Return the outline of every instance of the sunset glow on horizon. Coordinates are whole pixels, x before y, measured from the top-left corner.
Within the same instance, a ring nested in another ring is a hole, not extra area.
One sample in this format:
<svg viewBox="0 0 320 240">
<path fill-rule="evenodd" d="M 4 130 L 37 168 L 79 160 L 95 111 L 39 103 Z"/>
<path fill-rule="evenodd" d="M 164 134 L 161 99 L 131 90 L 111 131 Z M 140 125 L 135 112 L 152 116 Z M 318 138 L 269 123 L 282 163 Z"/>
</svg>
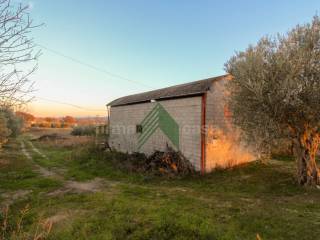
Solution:
<svg viewBox="0 0 320 240">
<path fill-rule="evenodd" d="M 43 27 L 35 28 L 32 34 L 38 47 L 42 52 L 38 69 L 31 78 L 35 83 L 34 101 L 27 107 L 28 111 L 38 116 L 62 116 L 67 114 L 77 116 L 106 116 L 106 103 L 123 96 L 193 81 L 224 74 L 224 64 L 235 51 L 244 50 L 250 43 L 254 43 L 264 35 L 285 32 L 297 23 L 308 23 L 320 5 L 318 1 L 312 0 L 307 3 L 296 1 L 270 1 L 266 2 L 242 1 L 155 1 L 93 1 L 74 1 L 23 0 L 25 4 L 31 5 L 30 14 L 35 23 L 44 23 Z M 54 103 L 43 99 L 55 100 Z M 232 14 L 226 14 L 232 9 Z"/>
<path fill-rule="evenodd" d="M 37 117 L 63 117 L 69 115 L 71 115 L 75 117 L 103 117 L 107 115 L 107 108 L 104 110 L 94 110 L 96 106 L 88 106 L 88 110 L 65 105 L 61 106 L 61 104 L 50 103 L 38 101 L 34 101 L 33 103 L 29 104 L 25 110 L 30 113 Z"/>
</svg>

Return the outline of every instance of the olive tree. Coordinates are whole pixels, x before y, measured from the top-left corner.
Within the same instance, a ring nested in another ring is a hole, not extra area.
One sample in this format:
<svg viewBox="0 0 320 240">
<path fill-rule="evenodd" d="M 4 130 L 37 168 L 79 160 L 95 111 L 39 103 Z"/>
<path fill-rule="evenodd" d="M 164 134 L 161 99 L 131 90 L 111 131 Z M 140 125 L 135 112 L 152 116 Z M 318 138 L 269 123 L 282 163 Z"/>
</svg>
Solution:
<svg viewBox="0 0 320 240">
<path fill-rule="evenodd" d="M 229 97 L 229 103 L 235 125 L 242 129 L 243 134 L 247 141 L 254 143 L 257 148 L 262 151 L 268 149 L 279 139 L 287 138 L 292 141 L 297 164 L 297 174 L 298 182 L 302 185 L 320 185 L 320 172 L 316 163 L 316 156 L 320 140 L 320 18 L 316 15 L 311 23 L 297 26 L 284 35 L 279 35 L 273 38 L 267 37 L 262 38 L 255 46 L 249 46 L 245 51 L 236 53 L 225 65 L 226 71 L 233 75 L 233 80 L 228 83 Z"/>
</svg>

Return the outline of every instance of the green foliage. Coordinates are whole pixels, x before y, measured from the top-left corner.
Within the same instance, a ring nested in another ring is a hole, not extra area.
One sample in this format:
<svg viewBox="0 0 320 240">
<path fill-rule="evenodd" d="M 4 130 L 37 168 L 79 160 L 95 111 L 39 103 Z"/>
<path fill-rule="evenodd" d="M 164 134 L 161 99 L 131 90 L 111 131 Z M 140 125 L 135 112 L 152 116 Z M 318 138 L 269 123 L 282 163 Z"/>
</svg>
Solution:
<svg viewBox="0 0 320 240">
<path fill-rule="evenodd" d="M 228 61 L 225 65 L 226 71 L 233 75 L 234 79 L 228 83 L 230 94 L 229 104 L 234 118 L 235 124 L 243 130 L 248 141 L 252 142 L 263 148 L 267 147 L 275 142 L 278 138 L 298 138 L 306 132 L 310 131 L 315 135 L 320 133 L 320 30 L 320 19 L 316 15 L 311 24 L 299 25 L 290 31 L 285 35 L 279 35 L 274 39 L 267 37 L 262 38 L 256 46 L 250 46 L 243 52 L 239 52 Z"/>
<path fill-rule="evenodd" d="M 261 39 L 256 46 L 249 46 L 246 51 L 237 53 L 225 65 L 226 71 L 233 75 L 234 79 L 228 83 L 228 90 L 230 94 L 229 101 L 230 108 L 233 114 L 234 123 L 242 129 L 247 141 L 260 150 L 271 152 L 271 147 L 278 144 L 279 140 L 290 139 L 293 144 L 293 148 L 297 162 L 297 180 L 299 184 L 313 186 L 320 185 L 320 170 L 317 166 L 315 156 L 318 150 L 320 139 L 320 38 L 320 18 L 315 16 L 311 24 L 299 25 L 284 35 L 279 35 L 274 39 L 266 37 Z"/>
<path fill-rule="evenodd" d="M 5 110 L 2 110 L 8 120 L 7 125 L 8 127 L 11 131 L 11 137 L 17 137 L 21 132 L 23 125 L 23 119 L 15 114 L 12 110 L 8 109 L 3 109 Z"/>
<path fill-rule="evenodd" d="M 17 137 L 21 132 L 22 127 L 23 125 L 23 121 L 21 117 L 16 116 L 14 112 L 12 110 L 8 109 L 4 108 L 6 109 L 0 109 L 0 144 L 6 141 L 8 137 Z"/>
<path fill-rule="evenodd" d="M 71 133 L 71 135 L 78 136 L 91 136 L 95 135 L 95 126 L 90 125 L 88 126 L 78 126 L 74 127 Z"/>
</svg>

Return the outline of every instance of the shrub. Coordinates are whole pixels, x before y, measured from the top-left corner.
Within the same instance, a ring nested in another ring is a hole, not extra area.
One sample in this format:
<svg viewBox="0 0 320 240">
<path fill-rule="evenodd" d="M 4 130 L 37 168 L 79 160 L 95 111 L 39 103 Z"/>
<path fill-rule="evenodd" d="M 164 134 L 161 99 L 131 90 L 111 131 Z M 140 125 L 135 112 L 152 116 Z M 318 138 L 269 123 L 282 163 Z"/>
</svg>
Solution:
<svg viewBox="0 0 320 240">
<path fill-rule="evenodd" d="M 3 108 L 1 109 L 0 110 L 0 146 L 7 141 L 8 137 L 17 137 L 21 132 L 23 124 L 23 119 L 17 116 L 16 116 L 14 112 L 9 109 Z"/>
<path fill-rule="evenodd" d="M 90 125 L 91 126 L 78 126 L 74 127 L 71 133 L 71 135 L 78 136 L 90 136 L 95 135 L 95 127 Z"/>
</svg>

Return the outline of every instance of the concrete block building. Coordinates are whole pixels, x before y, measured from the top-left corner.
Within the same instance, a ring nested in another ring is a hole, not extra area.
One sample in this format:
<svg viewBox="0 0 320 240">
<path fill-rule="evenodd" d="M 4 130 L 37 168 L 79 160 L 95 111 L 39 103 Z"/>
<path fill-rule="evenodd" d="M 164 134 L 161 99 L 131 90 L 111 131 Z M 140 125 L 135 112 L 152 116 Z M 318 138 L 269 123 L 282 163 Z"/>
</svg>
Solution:
<svg viewBox="0 0 320 240">
<path fill-rule="evenodd" d="M 225 89 L 225 84 L 231 79 L 231 75 L 222 75 L 224 76 L 215 77 L 161 89 L 127 96 L 114 100 L 107 105 L 109 109 L 109 145 L 116 150 L 124 152 L 142 152 L 148 155 L 152 154 L 156 150 L 164 151 L 168 146 L 182 153 L 194 166 L 198 170 L 204 172 L 208 172 L 217 167 L 223 168 L 254 160 L 254 156 L 240 140 L 238 132 L 232 125 L 230 120 L 231 116 L 226 105 L 225 98 L 226 94 Z"/>
</svg>

